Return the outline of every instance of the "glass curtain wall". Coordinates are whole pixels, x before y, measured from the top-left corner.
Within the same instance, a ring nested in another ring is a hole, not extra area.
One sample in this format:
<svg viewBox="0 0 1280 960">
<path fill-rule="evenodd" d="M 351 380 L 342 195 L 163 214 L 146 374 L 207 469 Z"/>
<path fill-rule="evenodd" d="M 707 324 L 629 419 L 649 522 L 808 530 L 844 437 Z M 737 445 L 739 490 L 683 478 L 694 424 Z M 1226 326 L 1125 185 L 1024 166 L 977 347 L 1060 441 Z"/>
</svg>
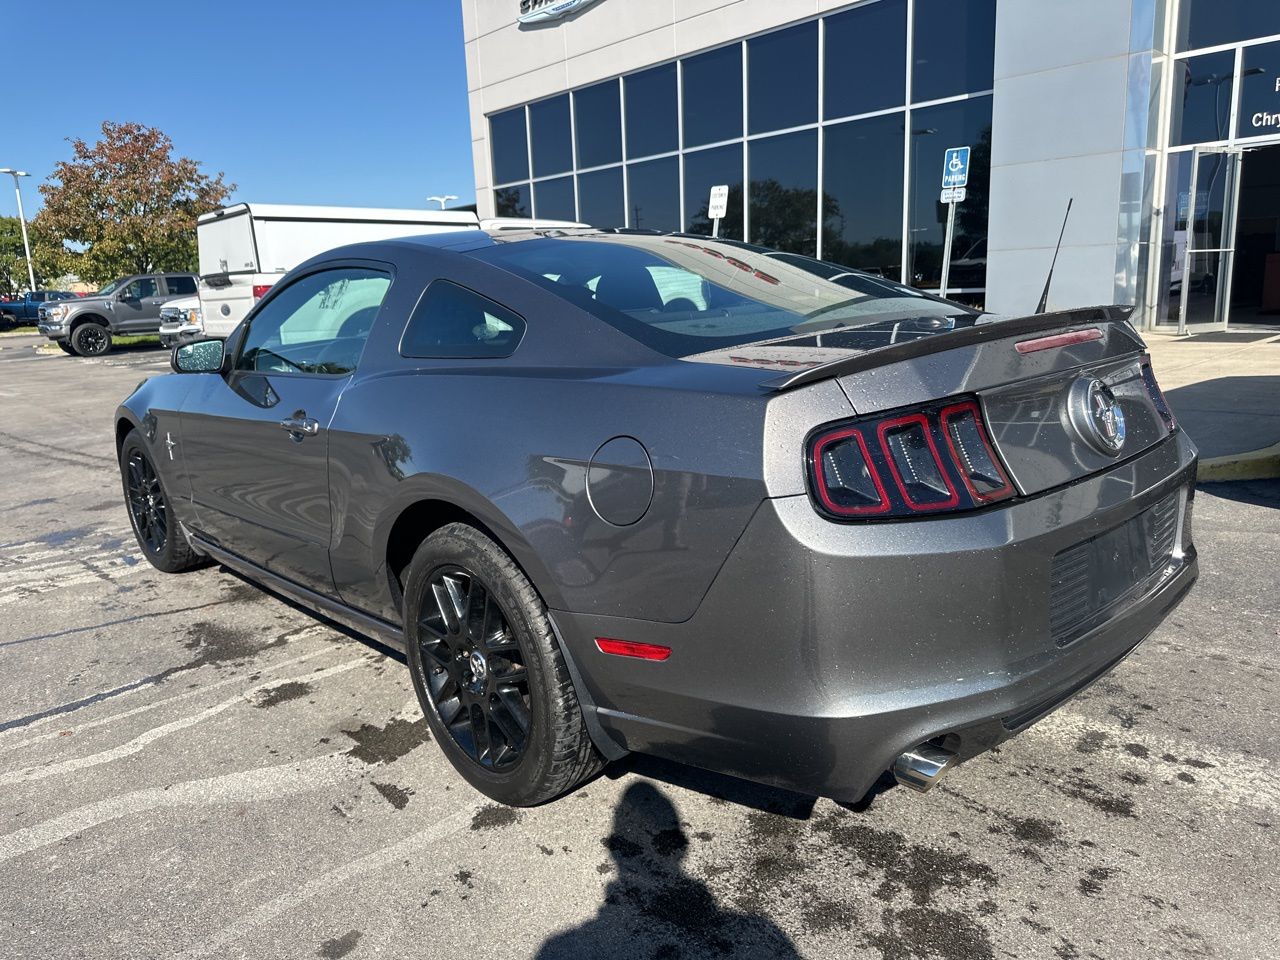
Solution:
<svg viewBox="0 0 1280 960">
<path fill-rule="evenodd" d="M 1237 284 L 1232 307 L 1255 308 L 1247 295 L 1251 286 L 1239 282 L 1266 271 L 1266 257 L 1280 246 L 1274 236 L 1276 224 L 1269 219 L 1266 241 L 1252 244 L 1250 238 L 1224 236 L 1223 225 L 1233 198 L 1227 193 L 1229 160 L 1223 151 L 1255 148 L 1280 141 L 1280 3 L 1254 0 L 1169 0 L 1172 55 L 1168 63 L 1168 119 L 1165 140 L 1164 218 L 1158 230 L 1160 257 L 1154 297 L 1156 322 L 1178 323 L 1185 282 L 1189 324 L 1216 319 L 1215 306 L 1222 299 L 1218 287 L 1233 270 Z M 1223 270 L 1221 253 L 1192 254 L 1188 264 L 1187 247 L 1195 251 L 1235 246 L 1232 271 Z M 1196 171 L 1196 197 L 1190 195 L 1196 147 L 1204 149 Z"/>
<path fill-rule="evenodd" d="M 950 290 L 980 303 L 985 275 L 996 0 L 872 0 L 843 10 L 489 116 L 496 214 L 580 220 L 598 227 L 712 233 L 707 197 L 713 184 L 729 185 L 728 213 L 720 224 L 720 235 L 838 262 L 930 289 L 940 282 L 946 207 L 938 202 L 945 148 L 968 145 L 973 148 L 967 201 L 958 208 Z"/>
</svg>

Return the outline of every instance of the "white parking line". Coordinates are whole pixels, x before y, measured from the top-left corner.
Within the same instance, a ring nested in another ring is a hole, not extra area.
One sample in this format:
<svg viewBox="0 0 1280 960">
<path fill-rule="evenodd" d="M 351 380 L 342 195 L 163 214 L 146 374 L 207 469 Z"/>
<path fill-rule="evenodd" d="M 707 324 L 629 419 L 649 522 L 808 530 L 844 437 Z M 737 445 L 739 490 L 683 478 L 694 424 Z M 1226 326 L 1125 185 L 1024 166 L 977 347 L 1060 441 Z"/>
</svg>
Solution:
<svg viewBox="0 0 1280 960">
<path fill-rule="evenodd" d="M 150 729 L 123 744 L 100 752 L 55 763 L 0 773 L 0 786 L 32 782 L 101 765 L 139 753 L 150 744 L 171 734 L 195 725 L 249 700 L 252 695 L 290 682 L 301 681 L 312 682 L 374 662 L 374 655 L 366 655 L 316 672 L 259 684 L 197 713 Z"/>
</svg>

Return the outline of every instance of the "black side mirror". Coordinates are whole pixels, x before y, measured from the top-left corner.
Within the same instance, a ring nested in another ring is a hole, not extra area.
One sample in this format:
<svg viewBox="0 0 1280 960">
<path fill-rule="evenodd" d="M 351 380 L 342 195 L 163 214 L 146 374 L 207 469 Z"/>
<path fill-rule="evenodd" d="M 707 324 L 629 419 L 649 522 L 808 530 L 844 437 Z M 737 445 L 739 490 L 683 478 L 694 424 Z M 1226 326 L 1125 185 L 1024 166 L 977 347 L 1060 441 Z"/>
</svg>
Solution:
<svg viewBox="0 0 1280 960">
<path fill-rule="evenodd" d="M 224 363 L 224 344 L 222 340 L 211 339 L 192 342 L 175 347 L 171 358 L 171 366 L 175 373 L 215 373 L 221 371 Z"/>
</svg>

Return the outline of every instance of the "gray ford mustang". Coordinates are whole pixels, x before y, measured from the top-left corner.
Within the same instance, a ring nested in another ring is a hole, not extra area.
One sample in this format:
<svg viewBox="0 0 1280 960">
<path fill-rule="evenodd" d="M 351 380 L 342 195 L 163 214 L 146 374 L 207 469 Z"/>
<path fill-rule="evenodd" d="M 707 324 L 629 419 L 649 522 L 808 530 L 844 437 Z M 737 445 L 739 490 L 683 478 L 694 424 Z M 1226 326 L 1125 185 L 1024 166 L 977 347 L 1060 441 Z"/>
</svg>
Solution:
<svg viewBox="0 0 1280 960">
<path fill-rule="evenodd" d="M 1170 613 L 1198 576 L 1190 524 L 1197 451 L 1171 415 L 1123 307 L 1001 319 L 827 262 L 708 237 L 572 230 L 489 234 L 475 231 L 350 246 L 314 258 L 279 281 L 230 338 L 177 347 L 173 375 L 147 380 L 118 408 L 116 435 L 125 495 L 141 550 L 163 572 L 216 560 L 330 617 L 403 649 L 435 740 L 463 776 L 487 796 L 521 806 L 550 800 L 632 750 L 842 801 L 858 800 L 886 772 L 922 791 L 955 765 L 1027 727 L 1114 667 Z"/>
</svg>

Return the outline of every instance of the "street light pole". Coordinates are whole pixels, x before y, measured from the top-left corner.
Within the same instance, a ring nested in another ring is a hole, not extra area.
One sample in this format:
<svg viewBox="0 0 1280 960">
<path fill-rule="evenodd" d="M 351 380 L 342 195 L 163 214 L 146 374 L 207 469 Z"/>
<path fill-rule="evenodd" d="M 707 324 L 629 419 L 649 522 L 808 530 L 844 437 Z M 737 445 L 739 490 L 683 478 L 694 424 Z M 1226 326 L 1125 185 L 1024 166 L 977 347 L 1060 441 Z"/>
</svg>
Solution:
<svg viewBox="0 0 1280 960">
<path fill-rule="evenodd" d="M 0 174 L 8 173 L 13 177 L 22 237 L 30 284 L 30 291 L 35 292 L 36 286 L 27 230 L 20 191 L 20 183 L 19 178 L 30 176 L 27 172 L 17 170 L 10 168 L 0 168 Z"/>
<path fill-rule="evenodd" d="M 427 198 L 430 201 L 438 202 L 441 210 L 445 209 L 445 204 L 450 201 L 458 199 L 458 197 L 454 195 L 442 195 L 438 196 L 431 196 Z"/>
</svg>

